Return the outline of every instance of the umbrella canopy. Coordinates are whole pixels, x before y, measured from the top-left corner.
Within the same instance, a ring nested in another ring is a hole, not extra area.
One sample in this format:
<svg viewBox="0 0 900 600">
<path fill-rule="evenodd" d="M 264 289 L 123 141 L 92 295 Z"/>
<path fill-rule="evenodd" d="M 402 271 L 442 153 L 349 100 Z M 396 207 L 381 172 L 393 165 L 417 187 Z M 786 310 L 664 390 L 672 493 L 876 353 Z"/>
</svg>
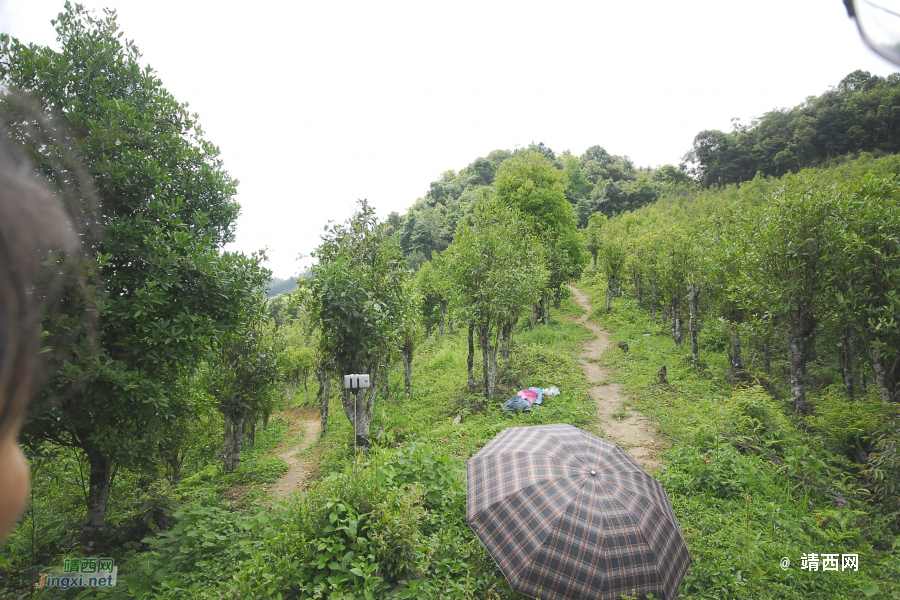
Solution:
<svg viewBox="0 0 900 600">
<path fill-rule="evenodd" d="M 514 590 L 540 600 L 563 599 L 620 600 L 623 594 L 652 595 L 659 599 L 673 600 L 691 561 L 668 496 L 660 484 L 619 446 L 566 424 L 506 428 L 467 462 L 467 508 L 466 521 L 490 553 Z"/>
</svg>

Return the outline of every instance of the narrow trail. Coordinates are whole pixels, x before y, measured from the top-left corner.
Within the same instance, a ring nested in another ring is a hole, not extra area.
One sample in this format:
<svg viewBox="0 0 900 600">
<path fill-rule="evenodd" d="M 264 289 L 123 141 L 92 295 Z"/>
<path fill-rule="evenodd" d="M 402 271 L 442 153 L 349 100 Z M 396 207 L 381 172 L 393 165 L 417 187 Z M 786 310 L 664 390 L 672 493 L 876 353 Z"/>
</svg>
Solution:
<svg viewBox="0 0 900 600">
<path fill-rule="evenodd" d="M 278 456 L 289 465 L 289 470 L 268 490 L 279 500 L 286 498 L 294 491 L 303 489 L 310 476 L 312 469 L 312 458 L 308 456 L 298 458 L 296 455 L 312 446 L 318 438 L 321 426 L 318 410 L 291 408 L 285 412 L 286 417 L 294 422 L 295 431 L 304 430 L 302 441 L 298 444 L 279 452 Z"/>
<path fill-rule="evenodd" d="M 607 332 L 588 319 L 592 309 L 588 296 L 574 287 L 569 286 L 577 303 L 586 310 L 585 314 L 573 320 L 587 327 L 596 337 L 584 343 L 580 361 L 583 372 L 590 383 L 596 385 L 588 390 L 596 405 L 604 437 L 618 444 L 644 468 L 649 471 L 657 470 L 662 464 L 654 458 L 659 441 L 655 436 L 655 429 L 649 419 L 639 412 L 624 406 L 628 399 L 617 383 L 605 383 L 608 373 L 596 362 L 611 346 Z"/>
</svg>

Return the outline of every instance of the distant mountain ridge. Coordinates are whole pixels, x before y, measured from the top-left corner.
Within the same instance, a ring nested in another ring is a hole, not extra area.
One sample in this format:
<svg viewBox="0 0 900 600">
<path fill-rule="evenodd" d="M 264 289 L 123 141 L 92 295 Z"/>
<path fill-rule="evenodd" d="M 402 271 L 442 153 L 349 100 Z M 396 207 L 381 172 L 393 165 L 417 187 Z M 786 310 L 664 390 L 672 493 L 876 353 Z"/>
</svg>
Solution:
<svg viewBox="0 0 900 600">
<path fill-rule="evenodd" d="M 275 277 L 273 277 L 269 284 L 267 292 L 267 297 L 271 298 L 280 294 L 291 292 L 297 288 L 298 277 L 293 277 L 286 279 L 282 279 Z"/>
</svg>

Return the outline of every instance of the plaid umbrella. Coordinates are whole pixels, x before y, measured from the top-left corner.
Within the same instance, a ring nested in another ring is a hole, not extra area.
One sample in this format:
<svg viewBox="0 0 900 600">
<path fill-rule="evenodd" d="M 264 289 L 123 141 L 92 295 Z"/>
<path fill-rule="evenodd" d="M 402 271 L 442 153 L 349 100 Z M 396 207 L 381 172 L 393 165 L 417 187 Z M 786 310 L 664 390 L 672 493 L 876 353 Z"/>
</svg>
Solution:
<svg viewBox="0 0 900 600">
<path fill-rule="evenodd" d="M 565 424 L 506 428 L 467 462 L 467 508 L 466 521 L 490 553 L 513 589 L 536 599 L 618 599 L 634 590 L 639 597 L 651 593 L 658 599 L 673 600 L 691 561 L 668 497 L 661 485 L 619 446 Z"/>
</svg>

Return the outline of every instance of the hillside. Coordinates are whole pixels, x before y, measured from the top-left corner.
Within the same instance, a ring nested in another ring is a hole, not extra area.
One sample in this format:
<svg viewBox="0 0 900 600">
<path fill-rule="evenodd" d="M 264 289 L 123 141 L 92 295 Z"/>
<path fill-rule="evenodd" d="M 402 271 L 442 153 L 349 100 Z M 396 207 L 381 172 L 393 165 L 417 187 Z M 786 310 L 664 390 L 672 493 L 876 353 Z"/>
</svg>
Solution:
<svg viewBox="0 0 900 600">
<path fill-rule="evenodd" d="M 649 565 L 618 598 L 657 597 L 678 588 L 681 599 L 900 597 L 900 153 L 895 107 L 900 105 L 900 79 L 854 72 L 828 92 L 729 133 L 701 131 L 681 166 L 642 167 L 595 144 L 578 156 L 537 143 L 515 151 L 495 150 L 457 171 L 445 171 L 405 214 L 378 219 L 376 207 L 360 199 L 351 217 L 325 227 L 310 270 L 290 279 L 271 279 L 261 253 L 230 252 L 238 217 L 237 184 L 185 105 L 175 100 L 118 30 L 114 11 L 98 17 L 68 2 L 57 23 L 60 51 L 3 39 L 0 80 L 61 122 L 35 137 L 35 117 L 6 95 L 0 101 L 10 134 L 39 174 L 18 168 L 29 185 L 47 185 L 68 237 L 65 252 L 43 249 L 40 274 L 8 295 L 40 301 L 47 314 L 12 324 L 41 340 L 42 371 L 17 438 L 31 467 L 32 490 L 0 554 L 0 596 L 14 598 L 264 599 L 521 599 L 519 566 L 496 560 L 467 524 L 466 462 L 506 428 L 568 423 L 580 465 L 560 475 L 584 507 L 572 512 L 538 490 L 558 467 L 527 449 L 488 479 L 512 481 L 519 467 L 539 464 L 542 480 L 486 502 L 513 525 L 526 516 L 546 530 L 526 541 L 515 526 L 483 524 L 482 533 L 515 530 L 508 544 L 529 555 L 589 556 L 591 573 L 612 582 L 635 555 Z M 661 583 L 656 540 L 662 522 L 686 565 L 679 530 L 693 561 L 684 578 Z M 116 563 L 118 584 L 101 591 L 74 584 L 71 574 L 98 556 Z M 580 448 L 591 444 L 622 460 L 617 473 L 586 468 Z M 573 478 L 596 474 L 630 492 L 603 500 Z M 31 384 L 17 367 L 33 357 L 15 347 L 0 377 Z M 592 541 L 571 552 L 576 528 Z M 627 456 L 583 432 L 618 443 Z M 620 557 L 613 537 L 631 548 Z"/>
</svg>

